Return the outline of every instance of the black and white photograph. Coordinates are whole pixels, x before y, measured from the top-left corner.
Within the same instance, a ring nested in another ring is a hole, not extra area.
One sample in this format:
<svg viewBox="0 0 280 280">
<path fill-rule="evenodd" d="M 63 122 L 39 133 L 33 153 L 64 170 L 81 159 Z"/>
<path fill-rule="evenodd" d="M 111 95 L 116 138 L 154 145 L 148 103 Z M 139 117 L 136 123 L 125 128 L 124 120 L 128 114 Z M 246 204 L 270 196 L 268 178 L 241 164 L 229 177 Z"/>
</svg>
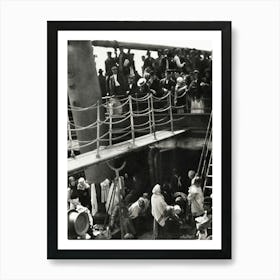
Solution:
<svg viewBox="0 0 280 280">
<path fill-rule="evenodd" d="M 180 30 L 189 26 L 187 22 L 178 24 L 178 30 L 141 30 L 141 22 L 135 31 L 125 30 L 59 31 L 58 36 L 58 171 L 58 245 L 70 249 L 104 249 L 104 246 L 113 250 L 132 249 L 180 249 L 189 250 L 222 249 L 222 244 L 222 135 L 221 125 L 222 113 L 222 76 L 221 31 L 208 31 Z M 228 212 L 228 223 L 230 220 L 230 205 L 227 203 Z M 230 194 L 230 184 L 223 191 Z M 230 97 L 230 90 L 223 95 Z M 128 23 L 122 26 L 133 26 L 133 23 Z M 230 28 L 230 23 L 223 23 L 226 27 Z M 225 70 L 230 74 L 230 65 Z M 230 161 L 223 164 L 230 167 Z M 110 28 L 114 23 L 107 23 Z"/>
<path fill-rule="evenodd" d="M 212 238 L 212 91 L 212 57 L 211 46 L 206 40 L 204 49 L 191 48 L 185 40 L 178 46 L 154 44 L 95 40 L 97 41 L 68 41 L 68 96 L 69 100 L 68 113 L 68 210 L 68 239 L 196 239 L 203 240 Z"/>
</svg>

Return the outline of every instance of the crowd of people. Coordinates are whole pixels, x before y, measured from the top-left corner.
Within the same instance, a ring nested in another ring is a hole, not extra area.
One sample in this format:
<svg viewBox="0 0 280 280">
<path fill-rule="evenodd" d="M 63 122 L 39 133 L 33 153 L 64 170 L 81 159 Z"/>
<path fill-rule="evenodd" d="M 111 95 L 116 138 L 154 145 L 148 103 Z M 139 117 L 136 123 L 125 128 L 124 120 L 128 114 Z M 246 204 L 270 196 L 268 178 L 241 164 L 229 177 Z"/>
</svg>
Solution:
<svg viewBox="0 0 280 280">
<path fill-rule="evenodd" d="M 99 68 L 99 81 L 102 94 L 103 97 L 113 96 L 116 98 L 130 95 L 140 97 L 150 93 L 157 97 L 161 97 L 170 92 L 172 96 L 173 105 L 185 107 L 185 111 L 191 111 L 192 106 L 211 106 L 212 90 L 212 60 L 210 52 L 207 52 L 194 49 L 179 49 L 181 48 L 157 50 L 157 58 L 153 58 L 149 49 L 146 53 L 146 56 L 142 56 L 142 73 L 137 72 L 135 66 L 134 55 L 129 48 L 126 52 L 120 46 L 118 55 L 117 48 L 113 57 L 111 52 L 107 52 L 108 57 L 105 62 L 105 77 L 103 74 L 103 70 Z M 199 102 L 202 104 L 194 104 Z"/>
<path fill-rule="evenodd" d="M 170 180 L 162 185 L 156 184 L 150 192 L 144 192 L 136 189 L 137 184 L 135 176 L 130 176 L 126 173 L 119 178 L 115 178 L 111 180 L 107 179 L 100 183 L 100 189 L 98 190 L 97 186 L 89 183 L 81 176 L 77 181 L 73 176 L 69 177 L 68 192 L 68 209 L 80 212 L 85 212 L 88 216 L 89 228 L 85 236 L 78 236 L 78 238 L 95 239 L 94 228 L 95 230 L 97 222 L 97 204 L 103 203 L 107 218 L 102 223 L 108 234 L 105 238 L 111 237 L 117 232 L 122 232 L 122 236 L 118 238 L 129 239 L 141 238 L 142 235 L 152 230 L 152 239 L 177 239 L 188 236 L 188 239 L 212 239 L 212 197 L 204 197 L 201 177 L 197 176 L 193 169 L 188 172 L 189 185 L 184 185 L 176 169 L 173 169 Z"/>
</svg>

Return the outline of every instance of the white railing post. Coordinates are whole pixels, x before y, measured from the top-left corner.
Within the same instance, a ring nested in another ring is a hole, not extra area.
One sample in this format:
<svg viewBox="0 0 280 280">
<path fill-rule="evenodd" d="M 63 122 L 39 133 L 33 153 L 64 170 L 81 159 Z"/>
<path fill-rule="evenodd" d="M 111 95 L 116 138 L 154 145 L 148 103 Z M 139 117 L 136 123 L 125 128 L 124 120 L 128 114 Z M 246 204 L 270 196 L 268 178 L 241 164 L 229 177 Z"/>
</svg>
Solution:
<svg viewBox="0 0 280 280">
<path fill-rule="evenodd" d="M 173 119 L 172 107 L 171 92 L 169 94 L 169 104 L 170 110 L 169 108 L 170 114 L 170 122 L 172 134 L 174 132 Z"/>
<path fill-rule="evenodd" d="M 70 153 L 71 157 L 75 157 L 75 155 L 73 149 L 73 144 L 72 139 L 71 128 L 69 119 L 69 115 L 68 117 L 68 127 L 67 125 L 68 129 L 68 135 L 70 143 Z"/>
<path fill-rule="evenodd" d="M 133 145 L 135 144 L 135 136 L 134 125 L 133 112 L 132 99 L 130 95 L 129 97 L 129 106 L 130 116 L 131 132 L 132 137 Z"/>
<path fill-rule="evenodd" d="M 97 149 L 96 158 L 100 158 L 100 152 L 99 154 L 100 150 L 99 152 L 100 146 L 100 112 L 99 99 L 97 102 L 97 142 L 96 146 L 97 144 Z"/>
<path fill-rule="evenodd" d="M 149 119 L 149 124 L 150 134 L 152 134 L 152 126 L 151 111 L 151 104 L 150 106 L 151 93 L 148 99 L 148 107 L 149 115 L 148 113 Z"/>
<path fill-rule="evenodd" d="M 113 109 L 111 108 L 111 104 L 108 105 L 109 111 L 109 145 L 111 148 L 112 144 L 112 119 Z"/>
<path fill-rule="evenodd" d="M 151 93 L 151 107 L 152 119 L 152 123 L 154 138 L 155 141 L 156 139 L 156 134 L 155 119 L 154 113 L 153 100 L 153 96 Z"/>
</svg>

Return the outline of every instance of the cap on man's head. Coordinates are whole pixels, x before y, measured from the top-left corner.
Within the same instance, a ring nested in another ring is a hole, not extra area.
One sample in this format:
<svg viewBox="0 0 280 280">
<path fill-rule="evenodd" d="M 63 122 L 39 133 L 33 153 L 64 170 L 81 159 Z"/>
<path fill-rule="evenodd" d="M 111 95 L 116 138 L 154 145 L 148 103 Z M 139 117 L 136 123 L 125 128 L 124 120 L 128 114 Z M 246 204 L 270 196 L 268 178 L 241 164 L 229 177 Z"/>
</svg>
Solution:
<svg viewBox="0 0 280 280">
<path fill-rule="evenodd" d="M 115 66 L 115 65 L 111 67 L 111 70 L 117 70 L 118 69 L 117 66 Z"/>
<path fill-rule="evenodd" d="M 101 69 L 98 70 L 99 73 L 103 73 L 103 70 Z"/>
<path fill-rule="evenodd" d="M 112 54 L 112 52 L 110 51 L 108 51 L 107 54 Z"/>
<path fill-rule="evenodd" d="M 195 177 L 195 171 L 193 170 L 189 170 L 188 173 L 188 177 L 192 179 Z"/>
</svg>

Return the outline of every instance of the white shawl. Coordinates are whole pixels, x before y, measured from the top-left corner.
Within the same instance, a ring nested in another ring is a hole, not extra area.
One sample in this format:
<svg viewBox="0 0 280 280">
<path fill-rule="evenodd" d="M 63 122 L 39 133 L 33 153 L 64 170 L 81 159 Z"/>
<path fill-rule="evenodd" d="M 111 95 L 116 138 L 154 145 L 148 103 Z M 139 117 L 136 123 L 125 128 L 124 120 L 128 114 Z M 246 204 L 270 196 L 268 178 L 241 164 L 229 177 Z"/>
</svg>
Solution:
<svg viewBox="0 0 280 280">
<path fill-rule="evenodd" d="M 158 223 L 159 225 L 163 227 L 167 218 L 167 217 L 165 214 L 166 209 L 168 205 L 167 204 L 164 199 L 163 194 L 162 196 L 160 186 L 158 183 L 153 189 L 152 193 L 153 193 L 152 197 L 151 198 L 151 211 L 153 216 Z"/>
</svg>

